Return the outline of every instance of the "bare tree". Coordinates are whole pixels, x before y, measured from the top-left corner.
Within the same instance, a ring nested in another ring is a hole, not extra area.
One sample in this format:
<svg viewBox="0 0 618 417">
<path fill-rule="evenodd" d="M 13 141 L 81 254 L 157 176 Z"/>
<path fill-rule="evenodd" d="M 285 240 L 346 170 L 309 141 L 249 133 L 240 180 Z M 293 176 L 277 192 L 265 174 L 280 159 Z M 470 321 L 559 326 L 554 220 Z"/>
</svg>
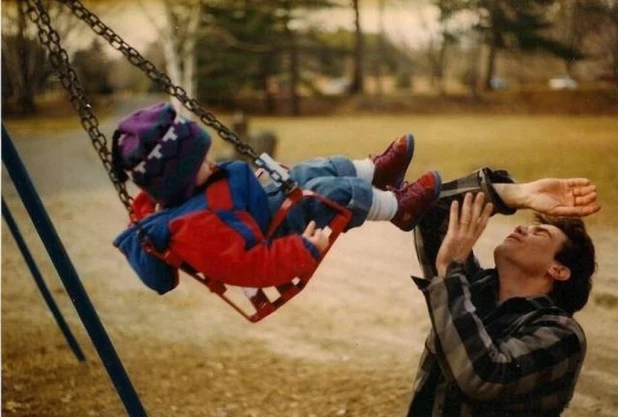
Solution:
<svg viewBox="0 0 618 417">
<path fill-rule="evenodd" d="M 441 11 L 440 5 L 441 1 L 436 1 L 433 5 L 437 7 L 440 13 L 438 18 L 441 28 L 439 33 L 434 32 L 430 27 L 430 19 L 427 15 L 428 7 L 428 3 L 424 2 L 419 2 L 415 3 L 416 11 L 422 31 L 426 38 L 424 46 L 424 53 L 428 67 L 430 82 L 432 87 L 437 89 L 440 94 L 445 94 L 443 78 L 445 73 L 447 41 L 444 35 L 447 23 L 447 19 Z"/>
<path fill-rule="evenodd" d="M 462 33 L 461 29 L 452 29 L 453 20 L 457 18 L 460 12 L 467 10 L 473 7 L 473 1 L 467 0 L 432 0 L 432 2 L 438 11 L 439 36 L 440 40 L 437 53 L 433 55 L 433 74 L 436 79 L 437 87 L 441 95 L 446 94 L 445 85 L 445 77 L 447 66 L 448 49 L 453 45 L 457 43 Z"/>
<path fill-rule="evenodd" d="M 579 6 L 579 0 L 568 0 L 560 4 L 562 5 L 561 9 L 565 11 L 564 27 L 566 31 L 565 36 L 565 43 L 574 49 L 579 49 L 582 47 L 583 37 L 584 34 L 582 25 L 578 24 L 581 10 Z M 569 59 L 565 59 L 565 65 L 566 71 L 569 76 L 572 76 L 573 70 L 573 65 L 575 61 Z"/>
<path fill-rule="evenodd" d="M 140 0 L 139 4 L 147 17 L 160 35 L 160 42 L 162 46 L 165 58 L 166 73 L 174 84 L 181 86 L 191 97 L 195 97 L 197 91 L 196 80 L 196 68 L 195 47 L 199 33 L 201 16 L 201 0 L 160 0 L 166 20 L 162 23 L 158 23 L 147 6 Z M 174 98 L 170 99 L 184 116 L 190 117 L 189 112 Z"/>
<path fill-rule="evenodd" d="M 363 43 L 364 35 L 361 27 L 360 18 L 360 0 L 352 0 L 352 6 L 354 13 L 355 35 L 354 41 L 353 64 L 353 79 L 351 84 L 350 91 L 353 94 L 363 93 L 364 89 L 364 73 L 363 69 L 364 57 L 364 41 Z"/>
<path fill-rule="evenodd" d="M 587 49 L 591 50 L 590 55 L 598 59 L 605 68 L 606 76 L 613 81 L 616 88 L 618 89 L 618 1 L 614 0 L 593 0 L 583 1 L 580 5 L 581 14 L 585 17 L 581 21 L 589 27 L 594 29 L 586 32 L 585 42 Z"/>
<path fill-rule="evenodd" d="M 486 42 L 489 48 L 485 78 L 485 86 L 487 90 L 492 90 L 492 80 L 495 74 L 495 65 L 499 50 L 541 51 L 563 59 L 573 61 L 583 59 L 583 54 L 572 46 L 562 41 L 549 36 L 551 33 L 550 29 L 555 23 L 551 18 L 551 6 L 556 2 L 552 0 L 520 0 L 516 2 L 504 0 L 479 0 L 479 11 L 482 18 L 480 27 L 486 32 Z"/>
<path fill-rule="evenodd" d="M 291 111 L 293 115 L 300 115 L 300 97 L 298 91 L 298 87 L 300 79 L 299 66 L 299 54 L 296 33 L 291 29 L 290 24 L 293 19 L 292 13 L 293 9 L 292 0 L 283 1 L 283 7 L 284 12 L 283 17 L 284 38 L 287 45 L 287 49 L 289 60 L 289 71 L 290 83 L 289 83 Z"/>
<path fill-rule="evenodd" d="M 379 58 L 373 62 L 375 62 L 375 74 L 374 72 L 376 83 L 376 103 L 380 105 L 383 95 L 383 61 L 385 44 L 384 21 L 385 0 L 378 0 L 378 30 L 376 46 L 377 50 L 375 55 Z"/>
<path fill-rule="evenodd" d="M 3 2 L 2 25 L 2 67 L 3 87 L 9 91 L 3 91 L 3 97 L 11 96 L 16 99 L 17 106 L 21 114 L 30 114 L 36 112 L 36 106 L 35 97 L 38 92 L 42 91 L 52 72 L 47 60 L 46 52 L 40 43 L 34 26 L 27 20 L 26 3 L 8 0 Z M 75 27 L 75 20 L 69 18 L 69 13 L 58 1 L 42 1 L 47 10 L 53 25 L 61 39 L 65 39 Z"/>
</svg>

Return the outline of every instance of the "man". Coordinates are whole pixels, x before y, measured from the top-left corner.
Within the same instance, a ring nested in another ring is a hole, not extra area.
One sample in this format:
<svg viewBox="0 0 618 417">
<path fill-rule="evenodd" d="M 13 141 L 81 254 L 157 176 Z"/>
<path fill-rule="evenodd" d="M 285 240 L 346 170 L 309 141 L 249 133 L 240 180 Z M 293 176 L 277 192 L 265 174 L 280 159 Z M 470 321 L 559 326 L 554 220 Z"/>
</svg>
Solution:
<svg viewBox="0 0 618 417">
<path fill-rule="evenodd" d="M 507 214 L 526 208 L 551 216 L 586 216 L 601 209 L 596 202 L 596 188 L 586 179 L 546 179 L 524 184 L 515 184 L 506 172 L 483 169 L 465 178 L 444 184 L 439 203 L 426 215 L 415 230 L 416 249 L 426 279 L 414 279 L 426 298 L 432 326 L 420 363 L 408 416 L 558 416 L 571 399 L 586 350 L 585 334 L 572 315 L 586 304 L 591 286 L 591 277 L 595 269 L 594 247 L 580 219 L 571 217 L 550 218 L 540 217 L 540 225 L 518 226 L 494 251 L 496 269 L 481 269 L 471 250 L 483 231 L 492 212 Z"/>
</svg>

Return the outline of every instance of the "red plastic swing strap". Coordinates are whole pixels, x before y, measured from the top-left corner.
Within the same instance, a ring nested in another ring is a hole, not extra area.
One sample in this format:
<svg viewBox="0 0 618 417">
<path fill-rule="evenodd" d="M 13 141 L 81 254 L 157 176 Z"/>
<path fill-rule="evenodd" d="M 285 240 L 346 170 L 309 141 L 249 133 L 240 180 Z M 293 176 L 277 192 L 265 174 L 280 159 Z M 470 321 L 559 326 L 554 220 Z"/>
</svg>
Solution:
<svg viewBox="0 0 618 417">
<path fill-rule="evenodd" d="M 268 239 L 272 236 L 276 230 L 288 215 L 289 211 L 301 200 L 305 198 L 312 198 L 317 199 L 337 213 L 329 225 L 330 229 L 336 234 L 331 234 L 330 244 L 332 244 L 337 236 L 345 227 L 351 218 L 351 214 L 350 210 L 331 200 L 323 196 L 312 191 L 296 188 L 285 199 L 274 217 L 267 234 Z"/>
<path fill-rule="evenodd" d="M 287 195 L 274 217 L 267 233 L 267 238 L 271 238 L 275 232 L 282 222 L 286 219 L 291 208 L 297 203 L 305 197 L 303 190 L 300 188 L 295 188 L 291 193 Z"/>
<path fill-rule="evenodd" d="M 221 292 L 216 291 L 223 299 L 240 313 L 251 321 L 256 322 L 270 314 L 301 290 L 303 284 L 300 289 L 292 283 L 288 283 L 277 287 L 280 297 L 272 301 L 269 299 L 261 288 L 256 288 L 254 294 L 247 296 L 255 309 L 255 313 L 249 316 Z M 233 209 L 233 201 L 229 187 L 226 181 L 214 181 L 207 189 L 206 194 L 208 205 L 211 210 L 229 210 Z M 286 217 L 291 207 L 303 198 L 303 190 L 297 189 L 287 197 L 281 207 L 275 215 L 266 238 L 270 238 L 277 227 Z"/>
<path fill-rule="evenodd" d="M 290 210 L 303 199 L 310 198 L 318 200 L 323 204 L 330 207 L 336 213 L 328 225 L 331 232 L 329 236 L 329 243 L 326 249 L 322 255 L 322 260 L 324 258 L 338 237 L 345 229 L 351 218 L 351 211 L 337 203 L 321 195 L 309 190 L 305 190 L 297 188 L 288 195 L 277 212 L 272 222 L 266 237 L 271 238 L 280 225 L 288 215 Z M 319 261 L 314 270 L 298 277 L 301 281 L 295 284 L 289 283 L 277 287 L 283 298 L 283 303 L 288 299 L 292 297 L 303 288 L 306 283 L 311 277 L 319 264 Z"/>
</svg>

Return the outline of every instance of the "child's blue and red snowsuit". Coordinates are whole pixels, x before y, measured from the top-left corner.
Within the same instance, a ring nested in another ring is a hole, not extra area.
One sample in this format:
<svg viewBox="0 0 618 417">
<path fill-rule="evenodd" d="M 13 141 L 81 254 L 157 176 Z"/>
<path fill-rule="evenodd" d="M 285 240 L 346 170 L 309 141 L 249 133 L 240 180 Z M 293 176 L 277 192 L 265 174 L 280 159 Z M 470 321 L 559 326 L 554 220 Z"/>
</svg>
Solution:
<svg viewBox="0 0 618 417">
<path fill-rule="evenodd" d="M 203 188 L 183 204 L 157 212 L 153 201 L 145 192 L 138 195 L 133 204 L 134 211 L 158 251 L 164 252 L 169 247 L 194 269 L 219 282 L 245 287 L 266 287 L 288 283 L 295 277 L 313 272 L 320 258 L 320 252 L 302 234 L 310 220 L 315 220 L 319 227 L 327 226 L 334 214 L 331 209 L 312 199 L 304 200 L 292 209 L 286 220 L 272 239 L 267 240 L 265 236 L 274 215 L 285 199 L 283 192 L 273 183 L 262 186 L 247 163 L 239 161 L 221 163 Z M 290 175 L 302 188 L 312 190 L 351 210 L 353 216 L 347 228 L 356 227 L 364 222 L 372 201 L 372 187 L 368 182 L 356 177 L 356 171 L 351 161 L 343 156 L 310 160 L 290 169 Z M 143 251 L 136 227 L 131 226 L 117 237 L 114 243 L 127 257 L 132 267 L 145 284 L 162 295 L 177 286 L 177 271 L 156 257 Z"/>
</svg>

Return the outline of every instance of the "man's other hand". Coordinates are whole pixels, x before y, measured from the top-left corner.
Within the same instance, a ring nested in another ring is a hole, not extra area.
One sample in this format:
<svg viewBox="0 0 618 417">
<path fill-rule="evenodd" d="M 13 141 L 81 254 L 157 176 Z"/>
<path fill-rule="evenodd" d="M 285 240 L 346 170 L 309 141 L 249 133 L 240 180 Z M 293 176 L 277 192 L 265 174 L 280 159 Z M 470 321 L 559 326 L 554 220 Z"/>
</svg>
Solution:
<svg viewBox="0 0 618 417">
<path fill-rule="evenodd" d="M 522 184 L 526 197 L 526 206 L 531 209 L 544 214 L 555 216 L 586 216 L 598 212 L 601 208 L 597 201 L 597 193 L 596 186 L 591 184 L 590 180 L 583 178 L 559 179 L 549 178 L 551 179 L 543 179 L 524 184 Z"/>
<path fill-rule="evenodd" d="M 598 212 L 601 208 L 597 201 L 597 188 L 586 178 L 572 178 L 566 179 L 548 178 L 521 184 L 494 184 L 494 188 L 507 206 L 518 209 L 531 209 L 545 215 L 558 216 L 583 217 Z"/>
<path fill-rule="evenodd" d="M 445 277 L 447 267 L 453 262 L 464 262 L 470 254 L 473 247 L 484 230 L 488 222 L 491 213 L 494 206 L 490 203 L 484 204 L 484 193 L 478 193 L 474 199 L 471 193 L 467 193 L 464 198 L 460 212 L 458 201 L 453 201 L 450 208 L 450 212 L 448 230 L 439 250 L 436 260 L 436 266 L 439 277 Z"/>
</svg>

